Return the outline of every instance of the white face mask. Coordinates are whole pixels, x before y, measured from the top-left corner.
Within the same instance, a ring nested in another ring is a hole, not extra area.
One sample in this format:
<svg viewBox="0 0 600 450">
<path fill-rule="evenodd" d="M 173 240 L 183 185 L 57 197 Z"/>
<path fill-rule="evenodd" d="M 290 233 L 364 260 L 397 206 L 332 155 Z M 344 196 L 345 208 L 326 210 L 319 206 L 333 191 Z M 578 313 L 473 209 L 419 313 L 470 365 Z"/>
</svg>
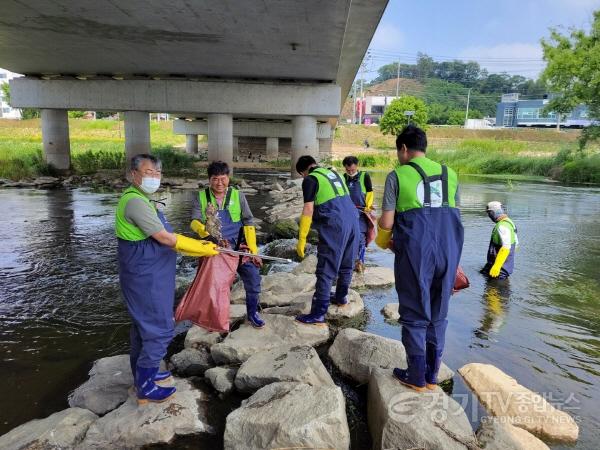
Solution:
<svg viewBox="0 0 600 450">
<path fill-rule="evenodd" d="M 148 194 L 152 194 L 157 191 L 160 186 L 160 182 L 161 182 L 160 178 L 147 177 L 143 177 L 141 182 L 140 187 L 144 192 Z"/>
</svg>

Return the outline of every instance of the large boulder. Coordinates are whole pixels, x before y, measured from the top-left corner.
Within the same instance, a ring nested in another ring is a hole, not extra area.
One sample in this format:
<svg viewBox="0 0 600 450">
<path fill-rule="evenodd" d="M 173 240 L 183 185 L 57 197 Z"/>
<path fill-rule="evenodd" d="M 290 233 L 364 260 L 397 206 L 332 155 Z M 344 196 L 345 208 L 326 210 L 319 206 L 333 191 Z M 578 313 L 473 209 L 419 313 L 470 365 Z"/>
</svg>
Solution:
<svg viewBox="0 0 600 450">
<path fill-rule="evenodd" d="M 540 395 L 519 384 L 516 380 L 491 364 L 472 363 L 466 365 L 458 370 L 469 387 L 474 391 L 483 405 L 491 414 L 528 431 L 544 439 L 567 442 L 576 442 L 580 429 L 574 419 L 566 413 L 555 408 Z"/>
<path fill-rule="evenodd" d="M 261 329 L 257 329 L 248 324 L 242 324 L 238 329 L 231 333 L 220 343 L 211 346 L 211 354 L 216 364 L 235 364 L 244 362 L 255 353 L 285 345 L 306 345 L 315 346 L 326 342 L 329 338 L 329 328 L 325 326 L 313 326 L 300 324 L 292 318 L 281 315 L 262 314 L 267 326 Z"/>
<path fill-rule="evenodd" d="M 136 397 L 132 394 L 122 406 L 99 419 L 90 427 L 83 442 L 79 447 L 83 450 L 116 448 L 123 449 L 131 449 L 157 443 L 168 443 L 177 435 L 185 435 L 201 433 L 214 433 L 213 427 L 208 424 L 208 394 L 193 387 L 189 381 L 176 378 L 174 383 L 178 391 L 166 401 L 161 403 L 148 403 L 139 407 Z"/>
<path fill-rule="evenodd" d="M 387 370 L 375 369 L 372 374 L 368 386 L 368 423 L 373 442 L 373 449 L 404 449 L 453 450 L 471 450 L 478 446 L 469 421 L 461 405 L 443 392 L 439 387 L 426 393 L 420 393 L 403 385 Z"/>
<path fill-rule="evenodd" d="M 209 352 L 206 348 L 201 347 L 199 348 L 185 348 L 180 352 L 173 355 L 170 359 L 171 366 L 180 375 L 185 376 L 204 375 L 205 371 L 215 365 Z"/>
<path fill-rule="evenodd" d="M 83 440 L 90 426 L 98 419 L 97 415 L 86 409 L 74 407 L 55 413 L 46 418 L 33 420 L 14 429 L 0 437 L 0 448 L 4 450 L 34 450 L 57 449 L 72 449 Z"/>
<path fill-rule="evenodd" d="M 504 450 L 508 449 L 515 450 L 549 450 L 549 447 L 542 441 L 524 429 L 516 427 L 497 418 L 491 417 L 484 417 L 477 432 L 477 438 L 481 448 L 487 450 Z"/>
<path fill-rule="evenodd" d="M 219 342 L 222 340 L 221 336 L 219 332 L 212 332 L 205 329 L 196 325 L 194 325 L 187 331 L 184 343 L 184 348 L 191 348 L 195 349 L 202 348 L 209 348 L 214 344 Z"/>
<path fill-rule="evenodd" d="M 69 396 L 68 402 L 70 407 L 78 407 L 87 409 L 99 415 L 102 415 L 114 409 L 127 400 L 128 396 L 128 390 L 133 384 L 133 377 L 130 366 L 129 355 L 118 355 L 100 359 L 95 361 L 89 373 L 90 378 L 83 384 L 73 391 Z"/>
<path fill-rule="evenodd" d="M 219 367 L 215 367 L 207 370 L 204 375 L 209 382 L 218 392 L 223 393 L 227 393 L 231 392 L 234 388 L 234 382 L 237 371 L 237 368 Z"/>
<path fill-rule="evenodd" d="M 305 256 L 305 257 L 291 272 L 296 275 L 305 274 L 315 274 L 316 270 L 317 262 L 317 258 L 316 254 L 310 254 Z"/>
<path fill-rule="evenodd" d="M 235 387 L 242 392 L 253 392 L 268 384 L 287 381 L 294 382 L 301 382 L 312 386 L 327 385 L 334 385 L 333 381 L 315 350 L 309 346 L 299 346 L 295 345 L 279 347 L 254 354 L 246 361 L 242 365 L 237 373 L 235 380 Z"/>
<path fill-rule="evenodd" d="M 401 342 L 351 328 L 347 328 L 339 332 L 329 350 L 328 354 L 334 364 L 342 374 L 361 384 L 367 383 L 373 370 L 379 368 L 392 370 L 394 367 L 407 368 L 406 352 Z M 446 365 L 442 363 L 437 380 L 441 382 L 452 378 L 454 374 Z"/>
<path fill-rule="evenodd" d="M 351 285 L 352 289 L 368 289 L 384 287 L 392 285 L 395 283 L 394 270 L 386 267 L 374 267 L 368 266 L 363 273 L 354 273 Z"/>
<path fill-rule="evenodd" d="M 297 239 L 279 239 L 266 244 L 263 249 L 262 253 L 267 256 L 279 257 L 280 258 L 293 259 L 297 257 L 296 248 L 297 243 Z"/>
<path fill-rule="evenodd" d="M 347 450 L 351 444 L 345 409 L 345 400 L 340 387 L 330 385 L 312 386 L 302 383 L 280 382 L 263 387 L 227 417 L 224 438 L 224 446 L 225 450 L 281 448 L 321 448 Z"/>
<path fill-rule="evenodd" d="M 386 319 L 392 321 L 398 321 L 400 318 L 399 309 L 398 311 L 399 306 L 399 303 L 388 303 L 382 308 L 381 312 Z"/>
<path fill-rule="evenodd" d="M 282 296 L 280 300 L 271 300 L 272 304 L 281 304 L 281 306 L 276 306 L 266 307 L 263 311 L 269 314 L 281 314 L 291 316 L 295 316 L 299 314 L 305 314 L 310 313 L 314 291 L 305 293 L 290 297 L 288 296 Z M 359 293 L 353 290 L 349 290 L 348 297 L 348 303 L 344 306 L 339 306 L 332 304 L 328 307 L 327 320 L 339 320 L 354 317 L 364 312 L 364 303 Z"/>
<path fill-rule="evenodd" d="M 296 220 L 290 219 L 285 219 L 277 222 L 272 226 L 272 233 L 275 239 L 292 239 L 298 237 L 298 224 Z"/>
<path fill-rule="evenodd" d="M 295 302 L 294 298 L 301 294 L 315 289 L 316 279 L 314 275 L 304 273 L 299 275 L 285 272 L 278 272 L 262 277 L 261 286 L 260 303 L 264 306 L 279 306 L 288 305 Z M 238 282 L 234 286 L 231 293 L 231 302 L 237 304 L 245 303 L 245 290 L 242 283 Z"/>
</svg>

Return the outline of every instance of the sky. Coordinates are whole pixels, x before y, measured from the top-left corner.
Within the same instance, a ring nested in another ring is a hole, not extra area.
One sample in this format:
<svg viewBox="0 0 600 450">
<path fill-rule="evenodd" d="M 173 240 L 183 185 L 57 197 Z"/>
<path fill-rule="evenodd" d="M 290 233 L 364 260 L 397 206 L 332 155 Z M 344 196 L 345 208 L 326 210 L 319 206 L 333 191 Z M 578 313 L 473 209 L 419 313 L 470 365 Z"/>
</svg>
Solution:
<svg viewBox="0 0 600 450">
<path fill-rule="evenodd" d="M 549 28 L 554 27 L 566 32 L 571 27 L 589 29 L 593 11 L 600 9 L 600 0 L 412 0 L 390 0 L 369 48 L 370 55 L 365 65 L 365 79 L 377 77 L 376 69 L 382 65 L 399 60 L 405 63 L 414 63 L 418 52 L 426 53 L 438 61 L 457 59 L 477 61 L 491 73 L 504 72 L 523 75 L 529 78 L 536 78 L 544 67 L 540 40 L 549 35 Z"/>
</svg>

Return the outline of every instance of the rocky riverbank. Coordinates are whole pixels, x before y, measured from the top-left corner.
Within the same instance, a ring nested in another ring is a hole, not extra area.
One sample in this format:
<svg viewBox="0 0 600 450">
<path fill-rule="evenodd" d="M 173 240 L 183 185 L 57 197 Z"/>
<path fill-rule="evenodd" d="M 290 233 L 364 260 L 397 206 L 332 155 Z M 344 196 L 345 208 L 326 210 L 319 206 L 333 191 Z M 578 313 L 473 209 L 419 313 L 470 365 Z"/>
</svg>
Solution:
<svg viewBox="0 0 600 450">
<path fill-rule="evenodd" d="M 96 361 L 89 373 L 89 379 L 69 395 L 69 408 L 42 419 L 29 422 L 0 437 L 0 449 L 50 449 L 163 448 L 185 441 L 185 448 L 263 449 L 270 448 L 323 448 L 348 449 L 353 442 L 357 448 L 392 449 L 548 449 L 542 440 L 572 442 L 578 438 L 578 427 L 574 420 L 494 366 L 483 364 L 467 364 L 455 373 L 444 364 L 439 379 L 449 381 L 461 375 L 489 415 L 475 432 L 463 405 L 439 387 L 427 393 L 418 393 L 399 384 L 390 374 L 393 367 L 406 367 L 406 353 L 400 341 L 358 330 L 368 314 L 364 299 L 372 289 L 393 285 L 393 271 L 380 267 L 368 267 L 364 275 L 355 277 L 348 306 L 342 308 L 332 305 L 328 310 L 326 327 L 307 326 L 294 322 L 293 315 L 308 310 L 315 285 L 316 256 L 310 254 L 290 271 L 274 266 L 262 278 L 261 304 L 267 327 L 257 330 L 244 323 L 243 286 L 237 282 L 232 291 L 230 316 L 232 327 L 229 334 L 212 333 L 194 326 L 187 331 L 181 347 L 170 355 L 165 364 L 174 372 L 178 394 L 164 403 L 138 406 L 133 391 L 128 355 L 113 356 Z M 269 208 L 265 222 L 273 227 L 284 220 L 295 220 L 302 201 L 298 183 L 292 181 L 284 185 L 249 183 L 244 189 L 268 190 L 274 204 L 286 204 L 285 208 Z M 295 251 L 295 240 L 271 241 L 262 251 L 272 255 L 290 257 Z M 365 417 L 364 433 L 371 436 L 358 444 L 353 436 L 354 416 Z M 397 321 L 393 304 L 382 311 L 390 321 Z M 353 397 L 353 389 L 364 391 L 364 404 Z M 180 279 L 181 289 L 188 282 Z"/>
</svg>

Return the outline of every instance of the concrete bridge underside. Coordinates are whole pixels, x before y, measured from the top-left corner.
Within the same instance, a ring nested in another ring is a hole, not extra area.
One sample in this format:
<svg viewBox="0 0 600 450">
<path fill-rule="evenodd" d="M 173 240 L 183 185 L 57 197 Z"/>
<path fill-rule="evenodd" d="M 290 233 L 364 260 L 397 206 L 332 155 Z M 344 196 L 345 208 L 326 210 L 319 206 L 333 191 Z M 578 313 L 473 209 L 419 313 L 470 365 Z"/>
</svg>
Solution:
<svg viewBox="0 0 600 450">
<path fill-rule="evenodd" d="M 289 123 L 286 136 L 267 136 L 272 150 L 275 138 L 292 136 L 292 164 L 303 153 L 318 155 L 317 122 L 331 123 L 336 119 L 388 0 L 318 0 L 240 1 L 177 0 L 167 3 L 156 0 L 133 0 L 126 2 L 103 0 L 84 2 L 75 0 L 31 1 L 5 0 L 0 25 L 0 60 L 6 69 L 27 76 L 11 81 L 13 107 L 41 107 L 45 152 L 48 162 L 60 169 L 69 169 L 67 110 L 124 111 L 127 156 L 150 151 L 148 112 L 163 112 L 206 120 L 209 139 L 209 158 L 232 162 L 235 123 L 245 119 L 277 119 Z"/>
</svg>

